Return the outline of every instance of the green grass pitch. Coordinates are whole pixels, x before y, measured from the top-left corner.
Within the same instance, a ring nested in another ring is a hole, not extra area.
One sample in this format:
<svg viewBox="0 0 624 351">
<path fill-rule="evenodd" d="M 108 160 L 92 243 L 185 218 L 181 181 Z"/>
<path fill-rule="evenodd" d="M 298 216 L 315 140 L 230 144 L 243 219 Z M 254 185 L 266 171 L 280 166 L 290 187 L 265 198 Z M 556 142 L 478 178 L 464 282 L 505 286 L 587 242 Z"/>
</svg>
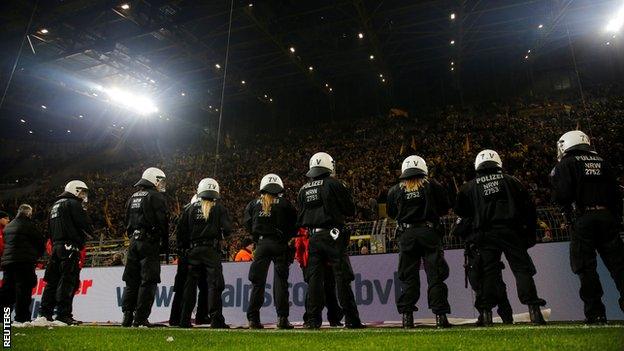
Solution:
<svg viewBox="0 0 624 351">
<path fill-rule="evenodd" d="M 486 328 L 456 327 L 446 330 L 438 330 L 431 328 L 419 328 L 408 330 L 393 328 L 372 328 L 361 330 L 324 329 L 317 331 L 295 330 L 288 331 L 268 330 L 253 331 L 240 329 L 226 330 L 160 328 L 148 329 L 84 326 L 77 327 L 31 328 L 12 328 L 12 348 L 16 350 L 211 350 L 289 350 L 293 351 L 314 350 L 494 350 L 624 350 L 624 323 L 605 326 L 589 327 L 577 324 L 553 324 L 543 327 L 519 325 Z"/>
</svg>

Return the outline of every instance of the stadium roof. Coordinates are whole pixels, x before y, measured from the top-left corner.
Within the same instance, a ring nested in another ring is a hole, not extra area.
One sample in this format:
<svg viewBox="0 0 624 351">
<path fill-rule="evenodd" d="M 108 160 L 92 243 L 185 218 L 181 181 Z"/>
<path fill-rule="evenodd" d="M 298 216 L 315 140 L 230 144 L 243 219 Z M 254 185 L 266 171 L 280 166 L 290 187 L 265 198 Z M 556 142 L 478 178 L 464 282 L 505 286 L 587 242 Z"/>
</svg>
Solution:
<svg viewBox="0 0 624 351">
<path fill-rule="evenodd" d="M 559 40 L 572 26 L 573 36 L 594 26 L 614 9 L 618 1 L 546 1 L 542 0 L 414 1 L 409 0 L 381 1 L 352 0 L 348 1 L 212 1 L 154 0 L 119 1 L 101 0 L 30 1 L 3 2 L 1 32 L 3 72 L 3 88 L 11 76 L 8 72 L 22 43 L 21 53 L 4 106 L 38 110 L 46 102 L 78 96 L 83 99 L 76 103 L 103 106 L 107 97 L 100 90 L 118 86 L 131 91 L 140 91 L 166 103 L 160 113 L 174 113 L 179 107 L 194 106 L 216 114 L 221 98 L 221 88 L 228 55 L 225 100 L 229 103 L 246 100 L 265 105 L 278 104 L 303 91 L 330 96 L 365 81 L 368 89 L 391 90 L 414 81 L 424 72 L 453 81 L 459 70 L 472 64 L 503 62 L 521 65 L 525 56 L 536 55 L 550 47 L 547 43 Z M 23 37 L 32 14 L 32 25 Z M 230 5 L 233 6 L 229 31 Z"/>
</svg>

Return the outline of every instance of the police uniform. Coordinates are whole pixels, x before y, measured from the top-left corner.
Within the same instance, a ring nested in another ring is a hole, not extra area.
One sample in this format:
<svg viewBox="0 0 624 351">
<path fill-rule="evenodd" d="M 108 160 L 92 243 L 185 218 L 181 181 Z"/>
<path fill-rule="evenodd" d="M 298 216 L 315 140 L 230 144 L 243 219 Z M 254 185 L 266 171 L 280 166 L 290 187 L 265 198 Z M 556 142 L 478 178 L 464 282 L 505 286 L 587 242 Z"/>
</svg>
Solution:
<svg viewBox="0 0 624 351">
<path fill-rule="evenodd" d="M 596 269 L 597 264 L 596 251 L 598 252 L 611 275 L 620 294 L 619 305 L 624 312 L 624 245 L 619 235 L 622 211 L 622 202 L 612 167 L 602 157 L 589 150 L 589 139 L 583 134 L 585 142 L 570 146 L 552 172 L 552 179 L 554 200 L 565 208 L 570 215 L 574 215 L 575 219 L 571 227 L 570 260 L 572 270 L 580 279 L 580 296 L 584 304 L 584 312 L 588 323 L 606 323 L 606 312 L 602 299 L 603 291 Z M 562 135 L 562 143 L 570 134 L 583 133 L 577 130 Z"/>
<path fill-rule="evenodd" d="M 160 263 L 159 256 L 161 249 L 167 253 L 168 247 L 168 210 L 164 194 L 158 191 L 153 183 L 145 179 L 141 179 L 136 185 L 141 189 L 131 196 L 126 205 L 126 228 L 130 241 L 125 269 L 122 278 L 126 283 L 126 287 L 122 301 L 122 307 L 124 314 L 123 326 L 150 326 L 148 319 L 154 301 L 157 285 L 160 281 Z"/>
<path fill-rule="evenodd" d="M 334 273 L 339 301 L 345 315 L 345 327 L 350 328 L 360 328 L 364 327 L 360 320 L 353 292 L 350 285 L 354 278 L 352 268 L 346 251 L 350 238 L 345 226 L 345 217 L 355 215 L 355 205 L 349 189 L 341 182 L 330 176 L 334 169 L 333 160 L 330 156 L 324 153 L 316 153 L 310 161 L 310 170 L 306 175 L 312 179 L 299 190 L 298 203 L 300 211 L 298 217 L 298 226 L 308 228 L 310 234 L 309 251 L 309 260 L 307 270 L 309 305 L 309 328 L 319 328 L 322 320 L 321 313 L 325 305 L 324 279 L 325 265 L 330 264 Z"/>
<path fill-rule="evenodd" d="M 398 275 L 404 287 L 397 301 L 398 312 L 402 314 L 404 327 L 413 327 L 413 312 L 417 310 L 415 306 L 420 296 L 420 265 L 423 260 L 428 283 L 428 305 L 436 316 L 436 322 L 439 327 L 449 327 L 446 314 L 450 313 L 450 306 L 448 302 L 448 289 L 444 281 L 449 277 L 449 268 L 444 258 L 442 242 L 442 234 L 438 229 L 440 216 L 446 214 L 450 207 L 449 201 L 445 190 L 438 182 L 425 178 L 427 174 L 427 169 L 423 159 L 417 156 L 411 156 L 405 159 L 401 179 L 409 179 L 421 176 L 422 186 L 418 189 L 408 191 L 402 183 L 395 185 L 389 190 L 387 204 L 388 216 L 397 220 L 400 252 L 398 270 Z"/>
<path fill-rule="evenodd" d="M 180 327 L 189 328 L 192 313 L 195 306 L 197 295 L 197 288 L 199 280 L 205 280 L 208 287 L 208 301 L 209 315 L 212 328 L 227 328 L 222 312 L 222 293 L 225 287 L 219 247 L 219 241 L 230 235 L 232 228 L 226 208 L 218 200 L 218 184 L 213 179 L 207 178 L 216 187 L 216 191 L 211 190 L 209 196 L 201 190 L 203 179 L 198 188 L 198 197 L 215 201 L 207 220 L 203 217 L 202 208 L 202 200 L 191 204 L 184 212 L 177 225 L 177 240 L 178 250 L 187 250 L 189 270 L 185 284 L 180 321 Z"/>
<path fill-rule="evenodd" d="M 267 181 L 261 192 L 272 194 L 272 205 L 268 213 L 263 211 L 262 199 L 252 200 L 246 207 L 244 214 L 244 223 L 247 230 L 251 233 L 256 246 L 248 277 L 253 286 L 249 302 L 247 316 L 250 328 L 262 328 L 260 321 L 260 309 L 264 301 L 264 295 L 266 279 L 270 263 L 274 263 L 273 297 L 278 318 L 278 328 L 283 329 L 293 328 L 288 321 L 289 311 L 289 298 L 288 285 L 289 267 L 291 260 L 291 251 L 288 246 L 288 242 L 296 232 L 295 226 L 297 214 L 295 209 L 288 200 L 279 195 L 284 189 L 280 178 L 276 175 L 271 174 L 264 177 L 273 180 L 272 182 Z M 270 192 L 271 185 L 275 188 Z"/>
<path fill-rule="evenodd" d="M 87 235 L 91 235 L 92 229 L 90 219 L 82 206 L 83 200 L 66 190 L 58 198 L 51 208 L 49 223 L 49 229 L 52 245 L 52 252 L 46 267 L 44 278 L 46 285 L 43 291 L 39 315 L 50 321 L 56 306 L 57 310 L 57 320 L 70 324 L 78 323 L 72 318 L 72 305 L 73 295 L 76 288 L 76 283 L 79 279 L 79 260 L 80 252 L 86 241 Z"/>
<path fill-rule="evenodd" d="M 179 326 L 183 299 L 184 289 L 189 270 L 188 258 L 188 254 L 186 250 L 178 250 L 178 258 L 176 274 L 174 278 L 174 284 L 173 288 L 174 294 L 171 306 L 169 321 L 169 326 Z M 210 324 L 210 318 L 208 314 L 208 288 L 206 279 L 200 278 L 198 282 L 198 297 L 195 324 Z M 195 201 L 193 201 L 184 207 L 184 212 Z"/>
<path fill-rule="evenodd" d="M 533 276 L 537 273 L 535 267 L 526 249 L 536 244 L 536 210 L 528 192 L 519 180 L 502 172 L 502 163 L 497 153 L 491 150 L 483 150 L 477 157 L 475 164 L 477 177 L 462 186 L 458 194 L 455 212 L 460 218 L 470 218 L 475 236 L 474 242 L 480 253 L 483 273 L 482 285 L 483 301 L 477 301 L 479 312 L 484 315 L 486 325 L 491 324 L 491 309 L 499 303 L 501 256 L 504 253 L 514 275 L 520 302 L 529 306 L 531 322 L 538 324 L 544 323 L 540 309 L 546 302 L 538 296 Z"/>
<path fill-rule="evenodd" d="M 472 223 L 469 218 L 459 218 L 453 229 L 451 235 L 463 239 L 465 245 L 464 254 L 465 259 L 464 266 L 466 279 L 475 293 L 475 301 L 474 306 L 478 311 L 483 304 L 484 295 L 483 290 L 483 263 L 480 251 L 475 242 L 476 238 L 472 230 Z M 497 281 L 497 312 L 504 324 L 513 324 L 513 311 L 507 296 L 506 285 L 502 276 L 502 270 L 505 268 L 503 263 L 499 262 L 500 269 L 497 273 L 496 279 Z M 480 314 L 476 325 L 484 325 L 483 316 Z"/>
</svg>

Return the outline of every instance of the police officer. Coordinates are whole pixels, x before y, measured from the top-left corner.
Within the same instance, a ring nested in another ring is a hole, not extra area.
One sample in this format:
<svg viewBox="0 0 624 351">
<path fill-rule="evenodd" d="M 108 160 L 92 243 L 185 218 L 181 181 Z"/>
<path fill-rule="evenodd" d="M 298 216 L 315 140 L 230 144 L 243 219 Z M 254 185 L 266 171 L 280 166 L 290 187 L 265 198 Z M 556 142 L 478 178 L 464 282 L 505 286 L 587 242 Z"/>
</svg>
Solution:
<svg viewBox="0 0 624 351">
<path fill-rule="evenodd" d="M 574 215 L 575 219 L 571 227 L 570 260 L 572 270 L 580 279 L 580 296 L 584 304 L 585 322 L 589 324 L 606 324 L 606 311 L 601 299 L 603 292 L 597 271 L 596 251 L 598 252 L 611 275 L 620 294 L 619 306 L 624 312 L 624 245 L 619 235 L 619 230 L 622 219 L 622 199 L 618 190 L 613 170 L 609 164 L 595 152 L 591 150 L 589 137 L 581 131 L 575 130 L 563 134 L 557 144 L 559 162 L 551 173 L 552 179 L 554 200 L 564 208 L 568 215 Z"/>
<path fill-rule="evenodd" d="M 350 283 L 355 279 L 346 250 L 350 239 L 349 233 L 345 229 L 345 217 L 355 215 L 355 207 L 352 196 L 348 188 L 341 182 L 335 179 L 335 162 L 329 154 L 320 151 L 311 157 L 309 164 L 309 170 L 306 175 L 310 180 L 300 189 L 298 197 L 299 212 L 298 219 L 298 226 L 308 228 L 310 234 L 309 249 L 309 259 L 307 271 L 309 302 L 308 308 L 309 322 L 308 326 L 311 330 L 320 328 L 322 320 L 321 313 L 325 305 L 324 278 L 325 265 L 330 264 L 335 276 L 338 298 L 345 315 L 345 328 L 362 328 L 366 327 L 361 322 Z"/>
<path fill-rule="evenodd" d="M 69 325 L 81 323 L 72 317 L 72 302 L 76 284 L 79 279 L 79 261 L 80 251 L 84 246 L 87 236 L 92 234 L 92 228 L 90 220 L 82 205 L 88 201 L 88 186 L 80 180 L 72 180 L 66 184 L 64 191 L 53 205 L 50 212 L 49 227 L 52 250 L 45 272 L 44 279 L 47 283 L 43 292 L 39 314 L 39 318 L 35 321 L 35 325 L 51 321 L 56 306 L 57 314 L 56 320 Z"/>
<path fill-rule="evenodd" d="M 388 216 L 397 220 L 400 252 L 398 270 L 398 275 L 404 287 L 397 301 L 398 312 L 402 314 L 403 328 L 410 328 L 414 326 L 413 316 L 420 294 L 420 263 L 423 259 L 428 283 L 428 304 L 436 316 L 436 327 L 441 328 L 450 327 L 446 314 L 450 313 L 450 306 L 448 302 L 448 289 L 444 281 L 449 277 L 449 268 L 444 258 L 442 242 L 442 234 L 438 229 L 440 216 L 445 215 L 451 207 L 445 189 L 437 182 L 428 178 L 428 170 L 425 160 L 418 156 L 413 155 L 406 158 L 402 164 L 402 173 L 400 177 L 400 183 L 390 189 L 388 195 Z"/>
<path fill-rule="evenodd" d="M 267 174 L 262 179 L 260 185 L 260 197 L 250 202 L 246 207 L 244 217 L 245 226 L 256 244 L 256 248 L 249 272 L 249 279 L 253 286 L 250 297 L 247 315 L 250 329 L 259 329 L 264 328 L 260 321 L 260 309 L 264 301 L 265 284 L 270 263 L 274 263 L 273 296 L 278 319 L 277 328 L 282 329 L 290 329 L 294 327 L 288 322 L 289 310 L 289 302 L 288 281 L 291 252 L 288 241 L 293 238 L 296 232 L 297 211 L 283 195 L 284 187 L 281 178 L 275 174 Z"/>
<path fill-rule="evenodd" d="M 142 178 L 134 185 L 140 189 L 132 195 L 126 204 L 126 229 L 131 241 L 128 251 L 127 261 L 123 275 L 126 286 L 122 301 L 123 316 L 122 327 L 136 326 L 152 327 L 148 320 L 154 300 L 157 286 L 160 281 L 160 266 L 159 255 L 161 251 L 168 252 L 168 209 L 164 193 L 166 189 L 166 177 L 163 171 L 153 166 L 143 171 Z"/>
<path fill-rule="evenodd" d="M 188 274 L 189 267 L 188 262 L 187 250 L 177 250 L 178 260 L 176 274 L 174 280 L 173 292 L 175 293 L 172 301 L 169 322 L 169 326 L 179 326 L 182 304 L 184 291 L 184 287 Z M 208 313 L 208 298 L 207 294 L 208 290 L 206 279 L 199 279 L 198 284 L 199 293 L 198 296 L 197 309 L 195 321 L 196 325 L 210 324 L 210 319 Z M 194 203 L 198 201 L 196 193 L 192 198 L 189 204 L 185 205 L 183 212 Z"/>
<path fill-rule="evenodd" d="M 222 293 L 225 287 L 219 249 L 219 241 L 230 235 L 231 229 L 231 223 L 225 207 L 219 202 L 220 194 L 219 184 L 213 178 L 205 178 L 200 181 L 197 191 L 197 195 L 201 200 L 191 204 L 184 212 L 177 225 L 177 240 L 178 250 L 188 250 L 188 258 L 189 270 L 185 284 L 184 291 L 181 316 L 179 326 L 185 328 L 193 327 L 190 322 L 192 312 L 195 307 L 198 281 L 203 278 L 207 281 L 208 289 L 208 302 L 211 328 L 229 328 L 222 314 Z"/>
<path fill-rule="evenodd" d="M 460 218 L 470 218 L 475 235 L 475 244 L 481 254 L 483 278 L 482 284 L 483 298 L 478 308 L 483 325 L 492 325 L 492 308 L 499 303 L 500 269 L 501 254 L 504 253 L 514 275 L 520 302 L 529 306 L 530 321 L 535 324 L 545 324 L 540 307 L 545 305 L 545 301 L 538 297 L 533 277 L 536 273 L 536 269 L 527 251 L 536 242 L 536 212 L 534 204 L 527 191 L 518 179 L 503 173 L 501 159 L 497 152 L 492 150 L 483 150 L 477 155 L 475 162 L 476 178 L 463 185 L 458 194 L 455 212 Z"/>
<path fill-rule="evenodd" d="M 478 311 L 483 302 L 483 262 L 479 248 L 476 243 L 477 237 L 472 229 L 472 221 L 468 218 L 458 218 L 450 234 L 464 240 L 465 245 L 464 254 L 465 259 L 464 266 L 466 279 L 475 293 L 475 302 L 474 306 Z M 499 269 L 496 276 L 497 284 L 497 312 L 504 324 L 513 324 L 513 311 L 507 296 L 506 285 L 502 277 L 502 271 L 505 267 L 503 263 L 499 261 Z M 484 326 L 483 314 L 480 314 L 476 323 L 477 326 Z"/>
</svg>

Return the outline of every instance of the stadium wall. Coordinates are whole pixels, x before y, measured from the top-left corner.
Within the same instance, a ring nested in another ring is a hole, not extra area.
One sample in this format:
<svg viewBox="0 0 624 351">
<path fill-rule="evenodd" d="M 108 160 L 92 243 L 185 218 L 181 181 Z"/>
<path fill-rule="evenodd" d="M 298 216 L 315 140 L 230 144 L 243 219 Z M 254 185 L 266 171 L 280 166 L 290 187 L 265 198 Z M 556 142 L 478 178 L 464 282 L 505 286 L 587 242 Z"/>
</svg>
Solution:
<svg viewBox="0 0 624 351">
<path fill-rule="evenodd" d="M 381 254 L 350 257 L 356 278 L 352 284 L 362 320 L 366 322 L 395 321 L 401 320 L 395 305 L 400 284 L 397 279 L 398 254 Z M 546 308 L 551 308 L 551 320 L 583 320 L 583 307 L 578 295 L 579 284 L 577 278 L 569 271 L 568 242 L 537 244 L 530 252 L 537 268 L 536 282 L 539 294 L 548 302 Z M 81 285 L 74 299 L 74 315 L 78 320 L 98 322 L 119 322 L 122 316 L 121 305 L 124 283 L 121 278 L 124 267 L 84 268 L 81 273 Z M 246 324 L 246 313 L 251 286 L 247 278 L 249 263 L 233 263 L 224 263 L 226 287 L 223 295 L 224 313 L 227 322 L 236 325 Z M 464 287 L 463 250 L 446 250 L 445 255 L 450 267 L 450 276 L 447 281 L 452 312 L 451 317 L 475 318 L 477 313 L 473 306 L 473 292 Z M 159 286 L 150 321 L 163 322 L 168 320 L 173 294 L 172 287 L 176 270 L 176 265 L 162 266 L 162 282 Z M 300 321 L 304 311 L 304 299 L 307 286 L 303 281 L 301 271 L 297 264 L 292 264 L 290 272 L 291 321 Z M 603 263 L 599 260 L 599 271 L 605 292 L 604 299 L 609 319 L 624 319 L 624 315 L 617 305 L 618 293 Z M 507 284 L 509 297 L 515 313 L 522 313 L 528 310 L 518 302 L 513 276 L 505 261 L 504 278 Z M 272 301 L 272 270 L 270 270 L 267 289 L 265 295 L 265 307 L 261 311 L 262 322 L 274 322 L 276 317 Z M 414 318 L 431 318 L 432 314 L 427 307 L 425 274 L 421 272 L 422 296 L 418 304 L 419 309 Z M 43 271 L 37 271 L 39 282 L 33 294 L 33 315 L 38 313 L 43 285 Z"/>
</svg>

